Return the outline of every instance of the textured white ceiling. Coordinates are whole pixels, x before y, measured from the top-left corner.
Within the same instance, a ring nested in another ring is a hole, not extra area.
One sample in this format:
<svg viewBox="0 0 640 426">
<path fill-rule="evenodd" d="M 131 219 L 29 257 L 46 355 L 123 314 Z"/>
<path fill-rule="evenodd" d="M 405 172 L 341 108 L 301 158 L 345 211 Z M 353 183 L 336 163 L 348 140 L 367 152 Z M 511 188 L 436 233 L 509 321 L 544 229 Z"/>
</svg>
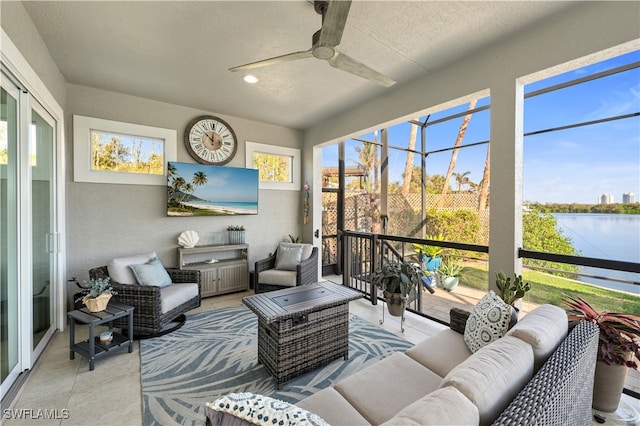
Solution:
<svg viewBox="0 0 640 426">
<path fill-rule="evenodd" d="M 242 82 L 243 73 L 229 73 L 228 68 L 254 61 L 310 48 L 312 34 L 321 27 L 321 18 L 307 0 L 289 1 L 105 1 L 24 1 L 25 6 L 67 82 L 88 86 L 299 129 L 306 129 L 358 104 L 379 96 L 499 41 L 570 6 L 574 2 L 518 1 L 493 2 L 477 1 L 456 2 L 442 1 L 353 1 L 339 50 L 396 80 L 397 85 L 386 88 L 331 67 L 327 62 L 311 58 L 251 71 L 261 80 L 256 86 Z"/>
</svg>

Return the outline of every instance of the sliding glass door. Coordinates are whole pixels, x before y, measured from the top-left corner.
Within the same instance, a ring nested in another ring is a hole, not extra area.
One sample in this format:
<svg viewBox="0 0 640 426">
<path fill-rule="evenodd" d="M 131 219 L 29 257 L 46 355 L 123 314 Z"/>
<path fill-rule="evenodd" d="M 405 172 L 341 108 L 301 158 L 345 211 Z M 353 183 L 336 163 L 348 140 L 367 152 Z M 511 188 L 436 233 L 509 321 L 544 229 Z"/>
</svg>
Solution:
<svg viewBox="0 0 640 426">
<path fill-rule="evenodd" d="M 31 250 L 32 290 L 32 331 L 33 337 L 32 348 L 37 356 L 41 350 L 38 346 L 48 332 L 53 332 L 53 296 L 52 287 L 55 277 L 55 254 L 59 251 L 57 235 L 54 231 L 54 157 L 54 120 L 40 105 L 32 101 L 31 118 L 29 127 L 31 184 L 31 222 L 32 244 Z"/>
<path fill-rule="evenodd" d="M 17 257 L 18 249 L 17 225 L 18 217 L 17 213 L 18 205 L 17 189 L 18 175 L 17 171 L 18 125 L 18 109 L 19 89 L 3 79 L 0 89 L 0 377 L 2 385 L 2 395 L 7 391 L 7 383 L 12 383 L 20 372 L 19 347 L 19 332 L 18 309 L 19 304 L 18 267 Z"/>
<path fill-rule="evenodd" d="M 60 246 L 57 217 L 56 169 L 57 165 L 57 122 L 35 98 L 2 70 L 0 82 L 0 381 L 0 395 L 5 396 L 22 371 L 32 368 L 56 329 L 56 300 L 62 300 L 59 296 L 61 287 L 59 258 Z"/>
</svg>

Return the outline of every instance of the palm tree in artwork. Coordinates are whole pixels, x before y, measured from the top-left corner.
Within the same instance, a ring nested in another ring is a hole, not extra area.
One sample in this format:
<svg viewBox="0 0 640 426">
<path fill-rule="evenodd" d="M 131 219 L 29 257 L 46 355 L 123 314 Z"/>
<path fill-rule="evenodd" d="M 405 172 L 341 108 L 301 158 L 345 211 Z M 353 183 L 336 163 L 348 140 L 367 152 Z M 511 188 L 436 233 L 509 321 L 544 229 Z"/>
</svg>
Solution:
<svg viewBox="0 0 640 426">
<path fill-rule="evenodd" d="M 202 186 L 208 182 L 207 176 L 205 172 L 201 171 L 195 172 L 192 178 L 192 183 L 194 187 L 192 194 L 198 187 Z"/>
</svg>

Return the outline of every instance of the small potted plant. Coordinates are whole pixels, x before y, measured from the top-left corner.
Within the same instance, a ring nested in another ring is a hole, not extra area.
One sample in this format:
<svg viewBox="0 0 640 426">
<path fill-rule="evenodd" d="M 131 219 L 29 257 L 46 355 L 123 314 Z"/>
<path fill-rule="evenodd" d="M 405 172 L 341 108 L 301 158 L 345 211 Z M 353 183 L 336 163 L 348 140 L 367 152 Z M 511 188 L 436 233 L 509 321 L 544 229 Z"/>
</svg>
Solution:
<svg viewBox="0 0 640 426">
<path fill-rule="evenodd" d="M 581 298 L 568 296 L 562 299 L 568 307 L 568 318 L 570 323 L 576 321 L 587 321 L 597 324 L 600 331 L 594 382 L 593 399 L 593 408 L 606 412 L 613 412 L 617 409 L 624 386 L 628 368 L 638 369 L 637 361 L 640 357 L 640 317 L 632 314 L 613 313 L 596 310 L 593 306 Z"/>
<path fill-rule="evenodd" d="M 463 266 L 454 262 L 450 261 L 442 262 L 442 264 L 437 272 L 441 284 L 444 289 L 450 292 L 459 284 L 460 275 L 463 269 Z"/>
<path fill-rule="evenodd" d="M 416 254 L 420 257 L 419 261 L 423 263 L 424 270 L 433 271 L 438 270 L 441 264 L 441 259 L 440 254 L 444 251 L 443 247 L 424 244 L 413 243 L 412 245 Z M 426 236 L 426 239 L 440 241 L 444 239 L 442 235 L 435 235 L 431 236 Z"/>
<path fill-rule="evenodd" d="M 397 261 L 385 261 L 381 267 L 372 274 L 372 284 L 383 290 L 383 296 L 388 305 L 389 313 L 394 316 L 402 316 L 409 296 L 412 292 L 415 294 L 421 281 L 423 274 L 419 268 L 409 263 Z"/>
<path fill-rule="evenodd" d="M 118 293 L 112 288 L 109 277 L 105 278 L 90 279 L 89 281 L 82 281 L 85 285 L 80 287 L 86 289 L 86 292 L 81 299 L 82 301 L 90 312 L 99 312 L 104 310 L 107 306 L 112 296 L 113 295 Z"/>
<path fill-rule="evenodd" d="M 244 244 L 245 240 L 245 228 L 241 225 L 231 225 L 226 228 L 229 234 L 229 244 Z"/>
</svg>

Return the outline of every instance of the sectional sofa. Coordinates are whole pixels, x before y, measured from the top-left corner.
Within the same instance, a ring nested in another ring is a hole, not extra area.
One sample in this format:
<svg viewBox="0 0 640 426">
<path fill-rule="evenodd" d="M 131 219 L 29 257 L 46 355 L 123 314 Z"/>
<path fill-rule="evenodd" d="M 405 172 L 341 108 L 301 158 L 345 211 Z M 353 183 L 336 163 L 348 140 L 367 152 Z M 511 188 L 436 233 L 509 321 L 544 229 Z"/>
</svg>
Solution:
<svg viewBox="0 0 640 426">
<path fill-rule="evenodd" d="M 569 333 L 566 312 L 552 305 L 542 305 L 526 315 L 504 336 L 472 353 L 463 339 L 468 312 L 451 309 L 451 327 L 429 338 L 405 352 L 392 355 L 293 405 L 273 402 L 266 396 L 257 403 L 253 394 L 248 396 L 257 414 L 259 405 L 271 407 L 268 416 L 289 419 L 305 419 L 309 424 L 358 425 L 577 425 L 591 424 L 591 405 L 594 373 L 599 331 L 595 324 L 580 321 Z M 230 424 L 247 425 L 259 423 L 238 412 L 243 403 L 223 398 L 207 405 L 207 423 L 215 425 Z M 241 400 L 248 395 L 239 393 Z"/>
</svg>

